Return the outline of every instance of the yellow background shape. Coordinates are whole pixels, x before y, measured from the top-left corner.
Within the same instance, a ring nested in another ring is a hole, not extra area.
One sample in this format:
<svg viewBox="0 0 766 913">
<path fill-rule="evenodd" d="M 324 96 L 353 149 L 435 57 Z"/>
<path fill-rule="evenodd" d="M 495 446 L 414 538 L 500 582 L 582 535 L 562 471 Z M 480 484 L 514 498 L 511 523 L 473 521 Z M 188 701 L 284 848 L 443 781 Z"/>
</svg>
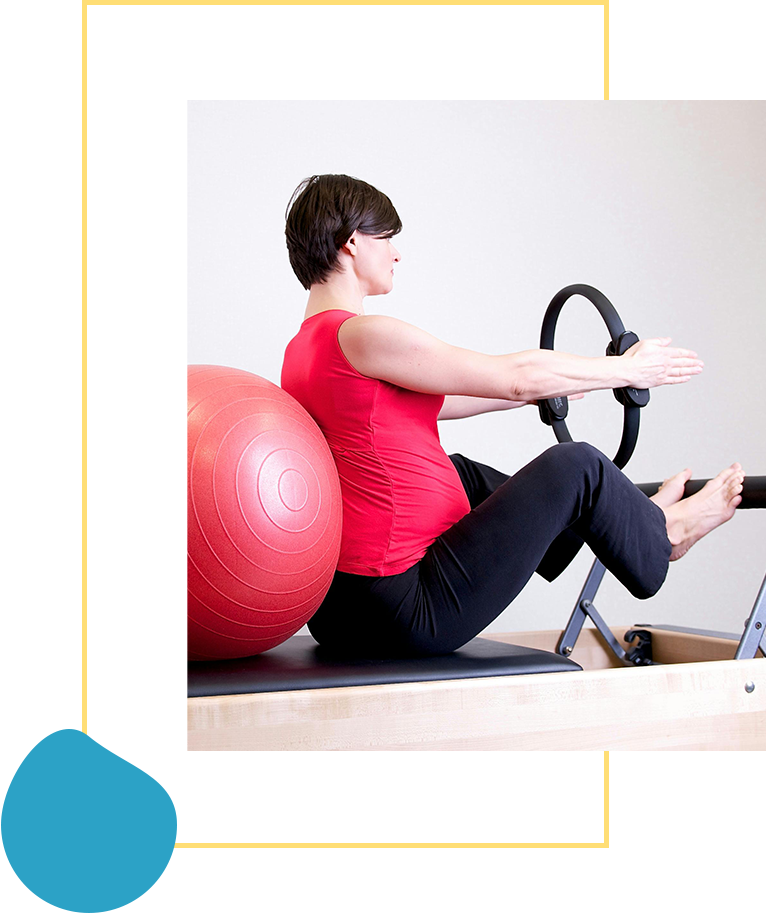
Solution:
<svg viewBox="0 0 766 913">
<path fill-rule="evenodd" d="M 504 844 L 327 844 L 177 844 L 175 852 L 176 913 L 206 913 L 213 909 L 261 910 L 267 909 L 373 913 L 438 911 L 583 909 L 593 913 L 640 906 L 656 910 L 748 910 L 762 888 L 765 831 L 758 805 L 759 786 L 763 781 L 763 756 L 756 752 L 613 752 L 605 755 L 605 844 Z"/>
<path fill-rule="evenodd" d="M 104 3 L 85 0 L 84 13 L 83 169 L 84 263 L 83 342 L 83 730 L 92 733 L 181 733 L 185 731 L 185 518 L 183 409 L 185 345 L 185 131 L 187 99 L 758 98 L 763 96 L 761 39 L 763 16 L 752 4 L 645 3 L 633 8 L 609 3 L 486 4 L 470 7 L 455 3 L 338 5 L 171 2 Z M 753 855 L 749 850 L 624 850 L 620 847 L 756 846 L 754 795 L 759 757 L 746 754 L 621 754 L 607 755 L 607 845 L 574 852 L 560 848 L 276 848 L 178 847 L 179 910 L 209 909 L 204 898 L 240 891 L 246 909 L 268 902 L 320 908 L 355 888 L 379 910 L 406 886 L 413 898 L 441 896 L 444 910 L 498 900 L 505 906 L 534 903 L 542 890 L 549 903 L 610 908 L 644 890 L 664 905 L 737 906 L 755 894 Z M 633 827 L 613 829 L 625 812 Z M 329 865 L 332 877 L 322 881 L 320 864 Z M 609 860 L 601 875 L 592 864 Z"/>
<path fill-rule="evenodd" d="M 517 911 L 586 910 L 590 913 L 612 913 L 619 909 L 682 910 L 747 910 L 758 895 L 757 875 L 764 853 L 753 849 L 590 849 L 564 845 L 538 848 L 476 844 L 454 846 L 369 844 L 349 845 L 205 845 L 177 844 L 175 855 L 175 913 L 208 913 L 212 910 L 262 911 L 283 910 L 317 913 L 415 913 L 513 910 Z"/>
</svg>

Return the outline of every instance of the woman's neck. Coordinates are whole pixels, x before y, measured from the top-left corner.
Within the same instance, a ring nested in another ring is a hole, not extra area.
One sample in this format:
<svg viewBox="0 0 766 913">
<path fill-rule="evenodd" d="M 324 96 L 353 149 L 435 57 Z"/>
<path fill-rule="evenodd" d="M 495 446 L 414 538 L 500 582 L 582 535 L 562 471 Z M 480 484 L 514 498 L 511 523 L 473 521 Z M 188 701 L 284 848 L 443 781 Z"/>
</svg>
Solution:
<svg viewBox="0 0 766 913">
<path fill-rule="evenodd" d="M 364 296 L 355 277 L 344 273 L 332 275 L 325 283 L 312 285 L 310 291 L 304 319 L 326 310 L 335 309 L 347 310 L 360 315 L 364 314 L 363 300 Z"/>
</svg>

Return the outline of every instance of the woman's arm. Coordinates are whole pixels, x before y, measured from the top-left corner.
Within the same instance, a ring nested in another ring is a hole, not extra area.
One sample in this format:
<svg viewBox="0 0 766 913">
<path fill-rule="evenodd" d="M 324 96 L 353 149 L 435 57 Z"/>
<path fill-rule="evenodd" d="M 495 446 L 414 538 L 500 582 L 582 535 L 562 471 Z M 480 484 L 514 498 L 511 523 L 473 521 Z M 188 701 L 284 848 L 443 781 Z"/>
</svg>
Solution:
<svg viewBox="0 0 766 913">
<path fill-rule="evenodd" d="M 621 356 L 588 357 L 555 351 L 538 349 L 505 355 L 487 355 L 447 344 L 418 328 L 394 318 L 376 315 L 361 315 L 347 320 L 339 327 L 338 339 L 346 358 L 361 373 L 416 391 L 444 395 L 451 394 L 526 402 L 539 399 L 630 386 L 642 389 L 667 384 L 685 383 L 702 370 L 703 364 L 691 350 L 669 347 L 670 339 L 665 337 L 640 341 Z"/>
<path fill-rule="evenodd" d="M 464 418 L 484 413 L 514 409 L 527 405 L 537 405 L 537 400 L 523 401 L 516 401 L 501 399 L 493 399 L 469 396 L 447 395 L 436 420 Z M 583 393 L 569 395 L 570 401 L 584 398 Z"/>
<path fill-rule="evenodd" d="M 458 419 L 496 411 L 503 411 L 517 408 L 530 404 L 526 401 L 515 401 L 504 399 L 494 399 L 481 397 L 454 395 L 446 395 L 443 405 L 437 417 L 438 420 Z"/>
</svg>

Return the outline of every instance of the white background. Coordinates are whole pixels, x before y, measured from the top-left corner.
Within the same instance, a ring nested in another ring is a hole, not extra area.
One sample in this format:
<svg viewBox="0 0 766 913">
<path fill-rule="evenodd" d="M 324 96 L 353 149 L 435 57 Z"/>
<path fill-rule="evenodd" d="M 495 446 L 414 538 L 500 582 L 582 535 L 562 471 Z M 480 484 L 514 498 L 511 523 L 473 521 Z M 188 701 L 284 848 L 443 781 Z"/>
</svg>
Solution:
<svg viewBox="0 0 766 913">
<path fill-rule="evenodd" d="M 395 315 L 461 347 L 496 353 L 536 348 L 545 307 L 557 289 L 579 281 L 601 288 L 640 337 L 666 336 L 701 353 L 707 370 L 690 384 L 653 390 L 636 451 L 626 471 L 634 481 L 657 482 L 688 465 L 697 478 L 709 478 L 736 459 L 754 475 L 766 446 L 766 429 L 752 419 L 752 392 L 766 386 L 766 362 L 760 353 L 766 331 L 764 239 L 766 235 L 766 103 L 755 101 L 615 101 L 595 101 L 191 102 L 189 108 L 188 362 L 238 366 L 279 383 L 284 345 L 298 331 L 307 296 L 289 267 L 284 238 L 284 210 L 294 185 L 312 173 L 344 171 L 366 179 L 389 194 L 405 224 L 394 243 L 401 254 L 391 295 L 366 300 L 365 312 Z M 611 624 L 662 623 L 738 632 L 763 578 L 762 515 L 744 511 L 672 567 L 660 592 L 649 604 L 637 601 L 609 575 L 596 602 Z M 534 407 L 438 423 L 443 447 L 513 474 L 555 441 Z M 489 629 L 500 631 L 561 629 L 594 557 L 585 550 L 552 586 L 536 576 Z M 621 410 L 608 390 L 572 403 L 569 431 L 614 456 L 622 427 Z M 603 355 L 608 334 L 596 310 L 581 297 L 567 304 L 556 327 L 556 343 L 562 350 Z"/>
</svg>

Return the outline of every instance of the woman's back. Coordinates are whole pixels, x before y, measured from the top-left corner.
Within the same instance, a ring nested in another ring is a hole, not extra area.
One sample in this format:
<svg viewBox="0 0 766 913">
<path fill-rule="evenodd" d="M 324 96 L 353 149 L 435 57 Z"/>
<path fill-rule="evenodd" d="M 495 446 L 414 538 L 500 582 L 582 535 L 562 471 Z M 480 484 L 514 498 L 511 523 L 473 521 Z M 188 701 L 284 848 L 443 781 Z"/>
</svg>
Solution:
<svg viewBox="0 0 766 913">
<path fill-rule="evenodd" d="M 334 308 L 308 317 L 286 349 L 280 385 L 308 411 L 325 435 L 338 469 L 343 499 L 343 533 L 338 571 L 368 576 L 388 576 L 401 573 L 421 559 L 433 541 L 470 511 L 470 506 L 458 474 L 439 441 L 437 417 L 445 397 L 420 393 L 360 374 L 345 357 L 338 341 L 338 329 L 355 313 Z"/>
</svg>

